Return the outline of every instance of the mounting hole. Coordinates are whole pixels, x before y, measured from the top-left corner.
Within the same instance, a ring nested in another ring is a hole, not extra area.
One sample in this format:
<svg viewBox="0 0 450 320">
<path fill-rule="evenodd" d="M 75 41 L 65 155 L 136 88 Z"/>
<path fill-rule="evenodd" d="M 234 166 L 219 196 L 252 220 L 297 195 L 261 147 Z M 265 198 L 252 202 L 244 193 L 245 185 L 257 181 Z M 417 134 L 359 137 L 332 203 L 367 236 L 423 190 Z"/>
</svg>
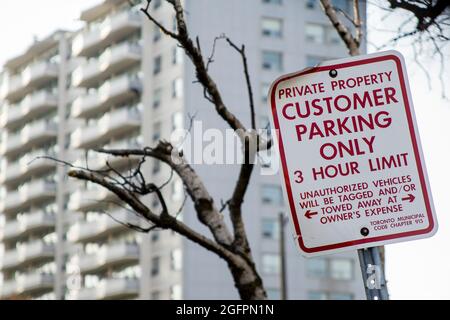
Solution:
<svg viewBox="0 0 450 320">
<path fill-rule="evenodd" d="M 330 77 L 334 78 L 336 77 L 338 73 L 337 74 L 337 70 L 333 69 L 329 71 L 329 73 Z"/>
<path fill-rule="evenodd" d="M 364 227 L 362 228 L 361 228 L 360 232 L 362 236 L 367 237 L 365 236 L 369 235 L 369 229 L 365 227 Z"/>
</svg>

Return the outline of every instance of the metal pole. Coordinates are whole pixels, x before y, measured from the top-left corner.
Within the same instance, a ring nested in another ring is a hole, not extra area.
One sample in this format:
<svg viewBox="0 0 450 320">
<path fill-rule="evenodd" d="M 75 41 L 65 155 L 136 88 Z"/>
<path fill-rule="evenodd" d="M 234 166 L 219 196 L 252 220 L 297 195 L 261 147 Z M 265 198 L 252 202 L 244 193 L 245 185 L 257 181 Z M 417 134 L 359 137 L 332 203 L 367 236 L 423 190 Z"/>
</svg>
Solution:
<svg viewBox="0 0 450 320">
<path fill-rule="evenodd" d="M 380 252 L 379 247 L 369 247 L 371 248 L 359 249 L 358 252 L 359 260 L 365 289 L 366 295 L 367 300 L 389 300 L 389 298 L 384 272 L 383 267 L 381 263 Z"/>
<path fill-rule="evenodd" d="M 285 238 L 284 231 L 285 221 L 284 217 L 283 212 L 279 212 L 279 239 L 280 261 L 280 299 L 283 300 L 287 300 L 287 290 L 286 271 L 286 267 L 285 244 Z"/>
</svg>

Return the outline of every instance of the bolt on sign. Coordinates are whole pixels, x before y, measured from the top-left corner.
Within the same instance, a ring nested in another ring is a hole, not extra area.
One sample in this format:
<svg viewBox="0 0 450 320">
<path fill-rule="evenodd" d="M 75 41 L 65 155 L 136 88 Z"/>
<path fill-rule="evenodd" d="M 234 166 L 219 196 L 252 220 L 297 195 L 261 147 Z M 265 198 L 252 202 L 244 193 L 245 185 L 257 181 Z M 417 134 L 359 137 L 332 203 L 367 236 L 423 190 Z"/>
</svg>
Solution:
<svg viewBox="0 0 450 320">
<path fill-rule="evenodd" d="M 409 88 L 404 60 L 401 54 L 395 51 L 388 51 L 379 53 L 326 62 L 319 66 L 279 77 L 272 85 L 270 91 L 272 124 L 275 129 L 283 173 L 283 189 L 290 208 L 293 225 L 300 252 L 306 256 L 321 255 L 429 237 L 437 231 L 437 224 Z"/>
</svg>

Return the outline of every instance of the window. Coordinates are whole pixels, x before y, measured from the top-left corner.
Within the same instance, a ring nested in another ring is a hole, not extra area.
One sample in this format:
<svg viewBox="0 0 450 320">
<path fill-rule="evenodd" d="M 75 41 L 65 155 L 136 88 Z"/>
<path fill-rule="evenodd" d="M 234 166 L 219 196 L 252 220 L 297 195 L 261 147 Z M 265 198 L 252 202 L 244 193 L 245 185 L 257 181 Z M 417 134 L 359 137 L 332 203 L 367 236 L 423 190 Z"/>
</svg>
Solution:
<svg viewBox="0 0 450 320">
<path fill-rule="evenodd" d="M 181 285 L 177 284 L 178 285 L 172 285 L 170 288 L 170 299 L 173 300 L 180 300 L 182 297 L 182 290 Z"/>
<path fill-rule="evenodd" d="M 176 45 L 172 50 L 172 64 L 175 65 L 181 64 L 183 57 L 183 49 L 177 46 Z"/>
<path fill-rule="evenodd" d="M 153 0 L 154 4 L 153 3 L 153 8 L 156 9 L 160 7 L 162 3 L 162 0 Z"/>
<path fill-rule="evenodd" d="M 182 199 L 183 191 L 183 185 L 181 181 L 182 180 L 175 180 L 172 184 L 172 200 L 180 200 Z"/>
<path fill-rule="evenodd" d="M 263 0 L 261 1 L 265 4 L 271 4 L 280 5 L 282 4 L 282 0 Z"/>
<path fill-rule="evenodd" d="M 336 45 L 341 43 L 341 39 L 339 35 L 334 28 L 330 27 L 328 28 L 327 29 L 327 43 L 331 44 Z"/>
<path fill-rule="evenodd" d="M 159 173 L 161 169 L 161 161 L 157 159 L 153 159 L 153 164 L 152 173 L 155 174 Z"/>
<path fill-rule="evenodd" d="M 262 21 L 262 35 L 264 36 L 276 38 L 281 38 L 282 36 L 282 21 L 281 19 L 271 18 L 263 18 Z"/>
<path fill-rule="evenodd" d="M 278 274 L 280 271 L 280 258 L 278 254 L 263 254 L 262 257 L 262 269 L 264 273 L 269 274 Z"/>
<path fill-rule="evenodd" d="M 270 87 L 270 84 L 266 83 L 263 83 L 261 86 L 261 98 L 263 102 L 266 102 L 268 100 L 268 96 Z"/>
<path fill-rule="evenodd" d="M 283 200 L 282 191 L 280 187 L 275 185 L 264 185 L 262 188 L 262 201 L 264 204 L 279 205 L 283 205 Z"/>
<path fill-rule="evenodd" d="M 172 31 L 176 33 L 177 31 L 177 22 L 176 15 L 173 15 L 172 20 Z"/>
<path fill-rule="evenodd" d="M 154 58 L 153 73 L 155 75 L 160 73 L 161 71 L 162 61 L 162 57 L 160 56 L 158 56 Z"/>
<path fill-rule="evenodd" d="M 267 70 L 280 71 L 282 70 L 282 53 L 273 51 L 264 51 L 263 54 L 262 61 L 263 59 L 262 66 L 263 68 Z"/>
<path fill-rule="evenodd" d="M 267 295 L 269 300 L 280 300 L 281 298 L 281 293 L 279 289 L 273 288 L 268 288 L 267 291 Z"/>
<path fill-rule="evenodd" d="M 353 277 L 353 261 L 350 259 L 333 259 L 331 260 L 330 261 L 330 275 L 332 279 L 339 280 L 351 280 Z"/>
<path fill-rule="evenodd" d="M 349 9 L 349 1 L 347 0 L 333 0 L 331 1 L 334 8 L 343 10 L 343 11 L 347 12 L 351 11 Z"/>
<path fill-rule="evenodd" d="M 155 108 L 155 109 L 159 107 L 161 103 L 162 93 L 162 89 L 160 88 L 158 88 L 153 91 L 153 108 Z"/>
<path fill-rule="evenodd" d="M 277 219 L 273 218 L 264 218 L 262 221 L 262 234 L 263 238 L 268 239 L 278 239 L 279 235 L 279 224 Z"/>
<path fill-rule="evenodd" d="M 161 31 L 159 27 L 155 25 L 154 24 L 153 31 L 153 41 L 154 43 L 159 41 L 161 38 Z"/>
<path fill-rule="evenodd" d="M 270 121 L 268 116 L 262 115 L 264 116 L 260 116 L 260 128 L 268 131 L 267 132 L 267 133 L 270 137 L 271 126 Z"/>
<path fill-rule="evenodd" d="M 174 131 L 178 129 L 183 129 L 184 123 L 183 117 L 183 113 L 181 112 L 175 112 L 172 116 L 172 131 Z"/>
<path fill-rule="evenodd" d="M 176 250 L 172 250 L 170 254 L 170 264 L 171 270 L 176 271 L 178 271 L 182 269 L 182 253 L 180 249 L 174 249 Z"/>
<path fill-rule="evenodd" d="M 316 66 L 324 60 L 325 60 L 324 58 L 316 56 L 307 56 L 306 59 L 306 63 L 307 67 L 312 67 Z"/>
<path fill-rule="evenodd" d="M 306 261 L 307 263 L 307 275 L 311 277 L 318 278 L 327 278 L 328 276 L 328 271 L 327 260 L 323 258 L 311 258 Z"/>
<path fill-rule="evenodd" d="M 176 78 L 178 79 L 173 80 L 172 85 L 172 97 L 174 98 L 178 98 L 182 97 L 183 93 L 183 80 L 180 78 Z"/>
<path fill-rule="evenodd" d="M 159 240 L 160 236 L 160 232 L 156 230 L 152 230 L 154 231 L 151 231 L 151 241 L 153 242 L 157 242 Z"/>
<path fill-rule="evenodd" d="M 317 0 L 307 0 L 306 3 L 306 8 L 310 9 L 314 9 L 316 8 Z"/>
<path fill-rule="evenodd" d="M 153 126 L 152 139 L 153 143 L 155 143 L 159 141 L 161 137 L 161 122 L 157 121 L 159 122 L 154 123 Z"/>
<path fill-rule="evenodd" d="M 321 25 L 317 24 L 306 24 L 305 30 L 306 38 L 307 41 L 312 43 L 323 44 L 325 41 L 325 27 Z"/>
<path fill-rule="evenodd" d="M 329 297 L 327 297 L 331 300 L 353 300 L 353 294 L 349 293 L 335 292 L 331 292 L 330 294 L 329 292 Z"/>
<path fill-rule="evenodd" d="M 152 200 L 151 204 L 152 208 L 156 210 L 157 209 L 159 209 L 161 204 L 159 199 L 155 194 L 152 198 Z M 154 238 L 152 235 L 152 239 L 156 240 L 155 241 L 159 239 L 159 235 L 155 235 Z"/>
<path fill-rule="evenodd" d="M 327 300 L 327 293 L 322 291 L 311 291 L 309 292 L 308 293 L 308 299 L 311 300 Z"/>
<path fill-rule="evenodd" d="M 153 257 L 151 261 L 151 276 L 157 276 L 159 274 L 160 268 L 160 258 L 158 257 Z"/>
</svg>

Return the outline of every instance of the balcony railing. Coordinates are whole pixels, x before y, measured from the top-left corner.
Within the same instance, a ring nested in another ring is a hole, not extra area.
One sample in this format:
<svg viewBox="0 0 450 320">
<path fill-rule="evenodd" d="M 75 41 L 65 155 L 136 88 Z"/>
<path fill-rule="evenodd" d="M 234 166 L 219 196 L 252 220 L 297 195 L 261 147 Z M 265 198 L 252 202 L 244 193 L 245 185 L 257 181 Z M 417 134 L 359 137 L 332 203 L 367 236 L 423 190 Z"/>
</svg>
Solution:
<svg viewBox="0 0 450 320">
<path fill-rule="evenodd" d="M 112 73 L 119 73 L 134 64 L 140 61 L 141 57 L 141 50 L 140 45 L 126 42 L 109 48 L 102 53 L 99 58 L 91 58 L 84 64 L 75 69 L 72 75 L 72 81 L 75 86 L 90 87 L 94 84 L 106 80 Z"/>
<path fill-rule="evenodd" d="M 54 256 L 54 245 L 42 242 L 43 241 L 36 241 L 20 245 L 16 249 L 7 251 L 4 253 L 2 263 L 2 269 L 5 270 L 12 268 L 17 268 L 25 265 L 32 262 L 39 261 L 46 261 L 50 259 Z"/>
<path fill-rule="evenodd" d="M 57 107 L 57 96 L 51 92 L 45 91 L 39 91 L 28 96 L 19 104 L 11 105 L 4 109 L 1 118 L 1 126 L 8 128 L 14 125 L 19 125 L 21 122 L 25 122 L 30 119 L 40 114 L 46 113 L 53 109 Z"/>
<path fill-rule="evenodd" d="M 68 205 L 68 209 L 72 211 L 88 211 L 93 209 L 102 205 L 102 202 L 112 199 L 115 197 L 113 193 L 102 187 L 94 185 L 86 189 L 79 189 L 74 192 L 70 197 Z"/>
<path fill-rule="evenodd" d="M 8 134 L 2 145 L 2 151 L 3 155 L 11 155 L 28 149 L 32 146 L 40 143 L 51 138 L 56 137 L 57 132 L 56 127 L 57 129 L 56 123 L 51 120 L 46 119 L 33 122 L 28 124 L 22 128 L 19 132 L 12 134 Z"/>
<path fill-rule="evenodd" d="M 36 231 L 47 229 L 54 227 L 55 221 L 55 216 L 53 213 L 49 213 L 42 211 L 38 211 L 38 212 L 26 214 L 13 220 L 7 220 L 3 227 L 3 231 L 0 230 L 0 239 L 4 241 L 10 240 L 21 237 L 25 236 L 31 232 Z"/>
<path fill-rule="evenodd" d="M 34 87 L 42 85 L 58 77 L 58 65 L 49 61 L 40 61 L 29 66 L 20 74 L 13 76 L 9 79 L 8 85 L 4 87 L 3 98 L 11 100 L 17 100 L 24 96 L 28 93 L 32 91 Z"/>
<path fill-rule="evenodd" d="M 7 192 L 6 196 L 3 202 L 3 208 L 4 213 L 9 213 L 18 210 L 23 207 L 27 207 L 34 202 L 42 201 L 50 199 L 54 197 L 56 192 L 56 186 L 54 181 L 43 179 L 35 180 L 20 186 L 18 190 L 12 191 Z"/>
<path fill-rule="evenodd" d="M 141 79 L 137 76 L 123 75 L 105 82 L 99 89 L 98 91 L 89 92 L 75 99 L 72 105 L 72 116 L 77 117 L 89 117 L 104 111 L 113 104 L 118 104 L 127 100 L 141 92 L 142 88 Z"/>
<path fill-rule="evenodd" d="M 77 242 L 93 241 L 119 230 L 125 229 L 125 226 L 117 221 L 124 223 L 129 223 L 134 225 L 139 224 L 139 220 L 137 216 L 123 209 L 113 211 L 110 213 L 111 217 L 105 213 L 103 213 L 96 219 L 89 221 L 80 221 L 71 226 L 68 233 L 68 238 L 70 241 Z"/>
<path fill-rule="evenodd" d="M 40 150 L 36 150 L 26 154 L 18 160 L 7 164 L 6 169 L 0 173 L 0 181 L 7 184 L 10 183 L 15 183 L 19 180 L 25 179 L 29 177 L 34 174 L 38 174 L 45 171 L 56 167 L 56 163 L 54 161 L 47 159 L 37 158 L 43 156 L 56 157 L 56 152 L 52 149 L 44 149 Z"/>
<path fill-rule="evenodd" d="M 105 154 L 94 152 L 94 151 L 89 152 L 87 157 L 84 155 L 79 155 L 79 157 L 74 163 L 75 166 L 82 167 L 88 165 L 92 169 L 96 170 L 108 168 L 106 162 L 112 167 L 116 168 L 123 164 L 133 164 L 139 161 L 139 157 L 116 157 Z M 109 149 L 133 149 L 142 148 L 142 143 L 140 137 L 132 136 L 134 137 L 118 140 L 104 145 L 104 148 Z"/>
<path fill-rule="evenodd" d="M 1 291 L 0 298 L 7 298 L 16 295 L 21 295 L 25 296 L 29 294 L 40 294 L 44 293 L 53 289 L 54 281 L 54 275 L 46 273 L 30 273 L 24 274 L 18 276 L 14 279 L 6 281 L 3 285 Z"/>
<path fill-rule="evenodd" d="M 88 56 L 92 54 L 96 51 L 112 42 L 117 41 L 140 28 L 141 24 L 141 16 L 138 12 L 124 11 L 115 15 L 107 17 L 101 24 L 91 29 L 83 31 L 75 37 L 72 46 L 72 51 L 75 56 Z"/>
<path fill-rule="evenodd" d="M 138 262 L 139 258 L 139 247 L 137 244 L 121 243 L 111 244 L 102 246 L 97 253 L 83 255 L 79 256 L 78 263 L 81 273 L 90 273 L 102 271 L 111 266 L 124 266 L 133 264 Z"/>
<path fill-rule="evenodd" d="M 76 294 L 75 298 L 79 300 L 92 300 L 115 299 L 123 299 L 132 298 L 137 296 L 139 292 L 139 280 L 132 278 L 119 278 L 117 279 L 105 279 L 101 280 L 97 286 L 90 288 L 83 288 Z"/>
<path fill-rule="evenodd" d="M 110 138 L 110 137 L 139 127 L 141 122 L 140 113 L 136 107 L 127 108 L 125 107 L 110 112 L 101 117 L 97 122 L 87 126 L 76 129 L 71 136 L 71 145 L 75 148 L 88 148 Z"/>
</svg>

